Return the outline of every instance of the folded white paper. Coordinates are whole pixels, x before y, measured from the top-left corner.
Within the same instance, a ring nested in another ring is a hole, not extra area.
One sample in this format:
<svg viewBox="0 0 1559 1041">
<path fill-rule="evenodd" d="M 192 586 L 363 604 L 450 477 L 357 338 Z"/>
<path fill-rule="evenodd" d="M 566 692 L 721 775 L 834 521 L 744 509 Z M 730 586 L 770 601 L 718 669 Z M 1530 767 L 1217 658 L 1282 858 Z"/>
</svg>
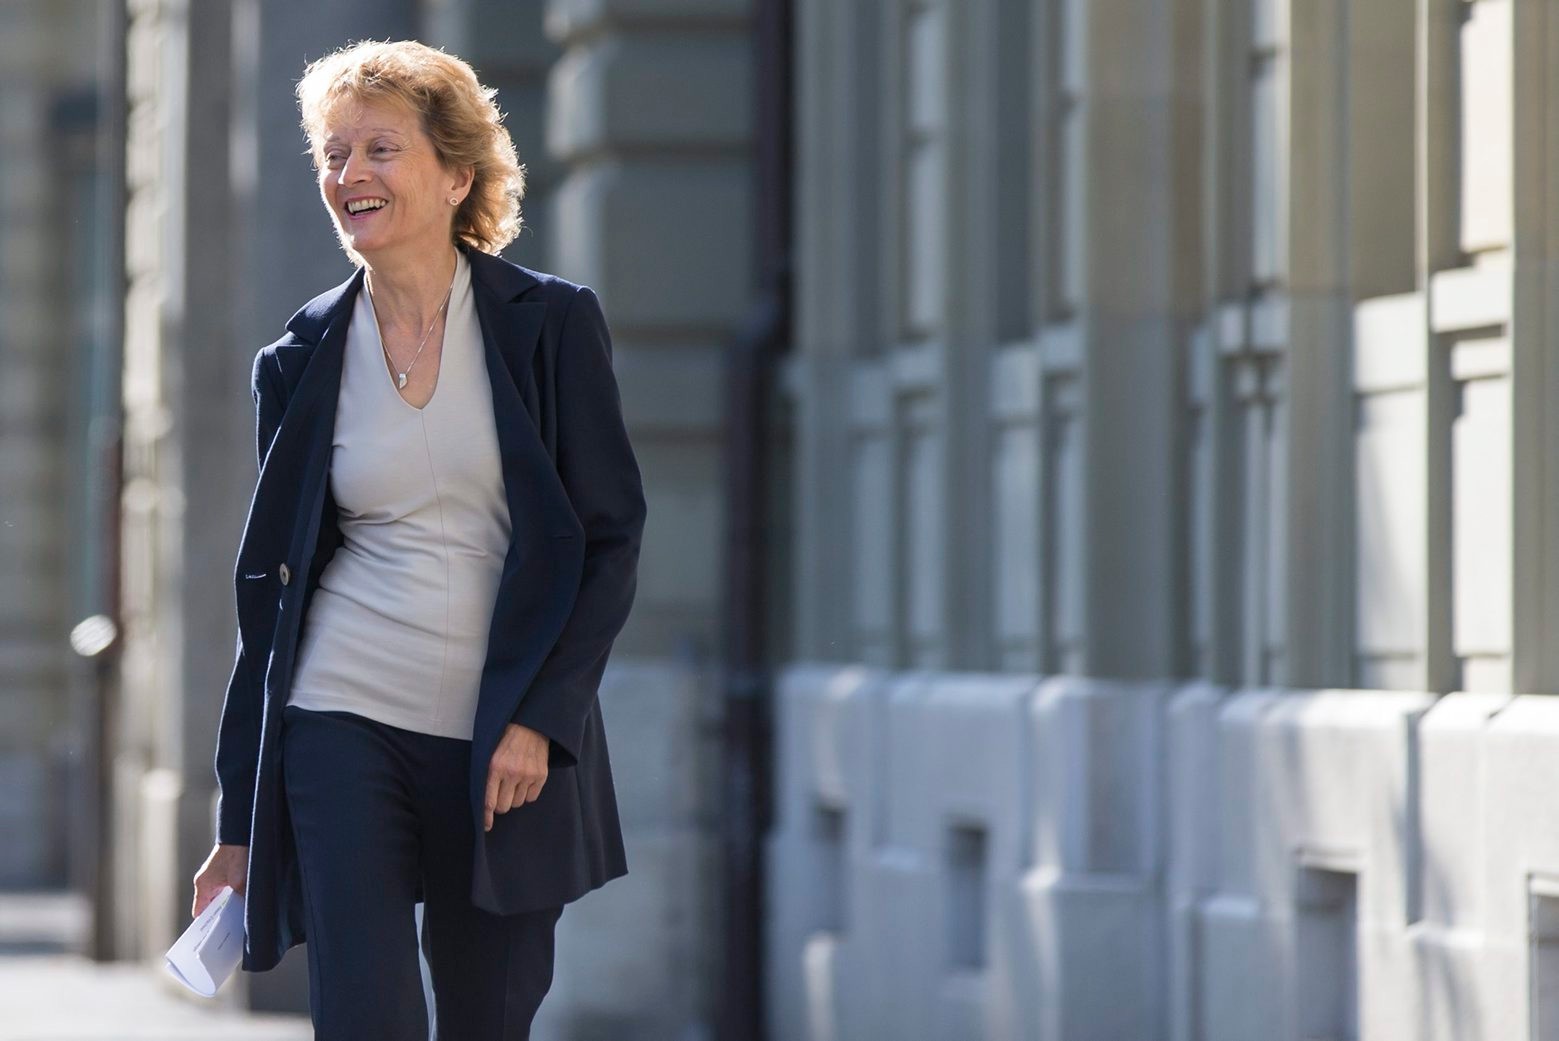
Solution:
<svg viewBox="0 0 1559 1041">
<path fill-rule="evenodd" d="M 212 997 L 241 961 L 244 936 L 244 896 L 225 885 L 169 949 L 165 957 L 168 970 L 182 983 L 201 996 Z"/>
</svg>

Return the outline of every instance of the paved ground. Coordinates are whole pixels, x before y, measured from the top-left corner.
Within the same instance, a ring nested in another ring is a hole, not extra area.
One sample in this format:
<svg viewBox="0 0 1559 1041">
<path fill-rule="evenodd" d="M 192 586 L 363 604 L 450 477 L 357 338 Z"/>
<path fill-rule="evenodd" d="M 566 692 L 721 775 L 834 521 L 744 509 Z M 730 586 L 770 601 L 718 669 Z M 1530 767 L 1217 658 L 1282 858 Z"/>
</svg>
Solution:
<svg viewBox="0 0 1559 1041">
<path fill-rule="evenodd" d="M 149 967 L 132 963 L 99 964 L 74 955 L 0 955 L 0 1041 L 230 1041 L 312 1041 L 313 1032 L 306 1017 L 265 1014 L 239 1014 L 220 1010 L 218 1001 L 186 1000 L 170 993 Z"/>
<path fill-rule="evenodd" d="M 100 963 L 67 951 L 78 949 L 86 918 L 79 903 L 66 895 L 0 893 L 0 1041 L 312 1041 L 313 1031 L 306 1016 L 238 1013 L 225 1008 L 221 996 L 206 1000 L 187 993 L 160 965 L 134 962 Z"/>
</svg>

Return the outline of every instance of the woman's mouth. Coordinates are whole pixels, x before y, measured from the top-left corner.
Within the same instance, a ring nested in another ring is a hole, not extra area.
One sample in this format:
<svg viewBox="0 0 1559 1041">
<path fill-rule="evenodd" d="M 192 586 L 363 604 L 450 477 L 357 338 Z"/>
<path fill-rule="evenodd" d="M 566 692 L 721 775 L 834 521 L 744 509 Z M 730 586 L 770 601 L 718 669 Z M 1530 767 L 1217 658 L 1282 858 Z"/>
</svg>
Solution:
<svg viewBox="0 0 1559 1041">
<path fill-rule="evenodd" d="M 347 203 L 343 208 L 349 221 L 354 223 L 364 221 L 380 211 L 389 204 L 386 200 L 379 198 L 353 200 Z"/>
</svg>

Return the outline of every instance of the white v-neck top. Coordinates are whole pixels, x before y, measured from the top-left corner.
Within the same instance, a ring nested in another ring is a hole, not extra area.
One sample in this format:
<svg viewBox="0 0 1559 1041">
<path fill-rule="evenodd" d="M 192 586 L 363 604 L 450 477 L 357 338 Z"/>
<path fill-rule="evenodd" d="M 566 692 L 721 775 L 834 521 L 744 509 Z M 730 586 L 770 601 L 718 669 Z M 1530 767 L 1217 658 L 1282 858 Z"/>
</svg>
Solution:
<svg viewBox="0 0 1559 1041">
<path fill-rule="evenodd" d="M 345 710 L 412 731 L 470 740 L 493 606 L 511 532 L 481 331 L 475 310 L 468 261 L 459 251 L 433 398 L 420 411 L 402 398 L 385 359 L 367 284 L 359 290 L 346 334 L 329 474 L 343 541 L 322 573 L 305 619 L 289 703 L 312 709 Z"/>
</svg>

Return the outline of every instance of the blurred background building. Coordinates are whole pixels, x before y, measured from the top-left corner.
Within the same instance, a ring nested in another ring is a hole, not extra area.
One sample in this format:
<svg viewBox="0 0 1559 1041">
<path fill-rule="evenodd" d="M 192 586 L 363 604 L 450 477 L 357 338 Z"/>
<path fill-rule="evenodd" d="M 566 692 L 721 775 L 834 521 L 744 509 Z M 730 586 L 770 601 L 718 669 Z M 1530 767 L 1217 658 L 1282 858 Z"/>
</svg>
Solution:
<svg viewBox="0 0 1559 1041">
<path fill-rule="evenodd" d="M 38 1 L 0 5 L 0 481 L 0 618 L 0 886 L 94 894 L 80 942 L 106 956 L 155 959 L 187 921 L 191 877 L 212 844 L 213 741 L 233 645 L 230 573 L 253 479 L 248 362 L 300 303 L 350 273 L 318 202 L 290 91 L 305 62 L 350 39 L 415 36 L 462 54 L 497 88 L 530 176 L 526 232 L 504 255 L 600 291 L 650 503 L 638 600 L 601 692 L 629 840 L 630 875 L 569 908 L 537 1037 L 671 1039 L 807 1041 L 1249 1041 L 1256 1038 L 1559 1039 L 1559 678 L 1559 403 L 1559 7 L 1535 0 L 331 0 Z M 306 1009 L 307 968 L 296 949 L 277 971 L 238 979 L 226 999 L 253 1008 Z"/>
</svg>

